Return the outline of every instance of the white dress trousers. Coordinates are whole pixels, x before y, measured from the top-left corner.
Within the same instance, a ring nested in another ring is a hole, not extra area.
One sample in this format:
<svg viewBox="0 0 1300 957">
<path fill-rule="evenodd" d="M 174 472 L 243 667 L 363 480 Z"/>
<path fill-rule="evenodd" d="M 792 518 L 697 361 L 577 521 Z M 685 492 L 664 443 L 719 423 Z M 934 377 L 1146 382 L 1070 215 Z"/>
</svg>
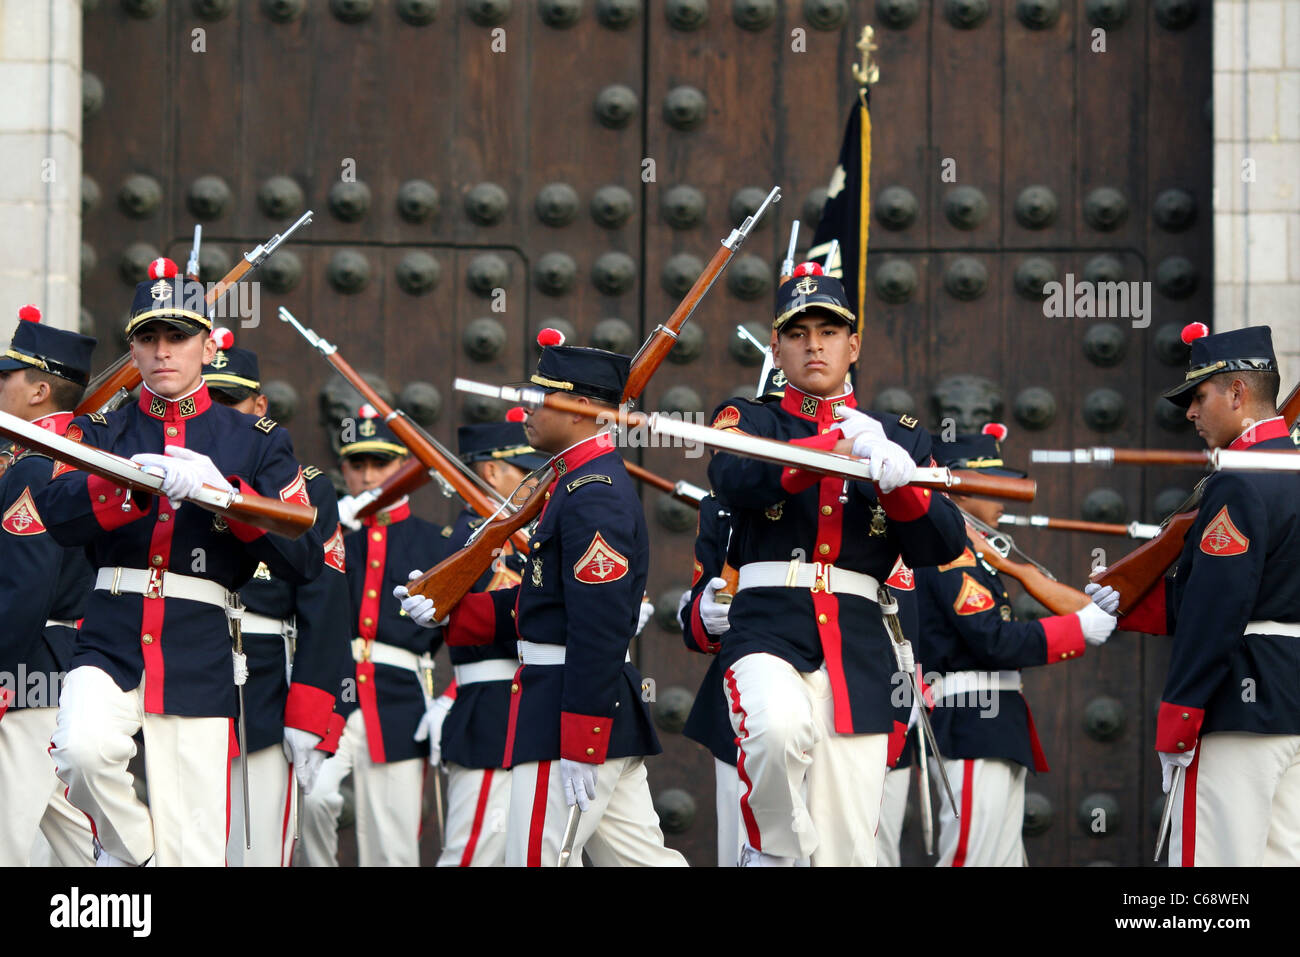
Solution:
<svg viewBox="0 0 1300 957">
<path fill-rule="evenodd" d="M 0 720 L 0 867 L 9 867 L 47 864 L 51 855 L 54 862 L 66 866 L 88 866 L 93 864 L 93 838 L 87 817 L 71 805 L 65 795 L 65 786 L 57 777 L 48 749 L 56 724 L 58 708 L 10 709 Z"/>
<path fill-rule="evenodd" d="M 505 862 L 511 771 L 503 768 L 477 769 L 447 764 L 446 829 L 442 851 L 437 862 L 438 867 L 463 867 L 502 866 Z"/>
</svg>

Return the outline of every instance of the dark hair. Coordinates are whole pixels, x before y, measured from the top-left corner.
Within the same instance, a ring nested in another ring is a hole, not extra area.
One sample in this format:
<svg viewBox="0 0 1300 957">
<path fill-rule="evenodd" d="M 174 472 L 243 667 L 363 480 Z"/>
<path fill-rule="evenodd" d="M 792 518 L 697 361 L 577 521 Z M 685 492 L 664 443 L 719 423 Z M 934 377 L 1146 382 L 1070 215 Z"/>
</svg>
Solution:
<svg viewBox="0 0 1300 957">
<path fill-rule="evenodd" d="M 50 388 L 51 402 L 58 411 L 70 411 L 74 410 L 85 394 L 85 387 L 69 380 L 53 374 L 34 369 L 24 369 L 29 382 L 46 382 Z"/>
<path fill-rule="evenodd" d="M 209 393 L 214 400 L 223 405 L 230 406 L 238 405 L 250 397 L 254 397 L 260 394 L 257 390 L 236 386 L 217 388 L 209 386 Z"/>
<path fill-rule="evenodd" d="M 1280 374 L 1275 371 L 1240 370 L 1220 373 L 1212 377 L 1217 389 L 1221 393 L 1226 390 L 1234 379 L 1239 379 L 1246 385 L 1253 399 L 1266 402 L 1276 408 L 1280 387 Z"/>
</svg>

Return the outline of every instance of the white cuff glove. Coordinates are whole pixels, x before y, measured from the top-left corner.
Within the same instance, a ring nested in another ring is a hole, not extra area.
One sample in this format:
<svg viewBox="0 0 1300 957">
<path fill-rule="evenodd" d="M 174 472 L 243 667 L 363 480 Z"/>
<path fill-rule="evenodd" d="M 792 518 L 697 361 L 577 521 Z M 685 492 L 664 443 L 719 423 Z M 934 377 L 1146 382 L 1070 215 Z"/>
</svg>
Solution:
<svg viewBox="0 0 1300 957">
<path fill-rule="evenodd" d="M 429 763 L 433 766 L 438 766 L 441 761 L 441 739 L 443 724 L 454 700 L 444 695 L 431 703 L 421 720 L 414 735 L 414 740 L 419 741 L 429 740 Z"/>
<path fill-rule="evenodd" d="M 676 616 L 679 623 L 682 623 L 682 613 L 691 599 L 691 589 L 686 589 L 681 595 L 678 602 Z"/>
<path fill-rule="evenodd" d="M 1085 641 L 1088 645 L 1097 646 L 1104 644 L 1117 625 L 1117 619 L 1095 604 L 1090 604 L 1075 613 L 1078 617 Z"/>
<path fill-rule="evenodd" d="M 179 446 L 167 446 L 165 454 L 142 453 L 132 456 L 131 461 L 162 475 L 161 491 L 175 510 L 181 501 L 192 496 L 205 484 L 223 491 L 233 491 L 233 488 L 208 456 L 190 449 Z"/>
<path fill-rule="evenodd" d="M 1092 602 L 1108 614 L 1113 615 L 1117 612 L 1120 600 L 1120 594 L 1111 586 L 1105 586 L 1095 583 L 1090 583 L 1085 586 L 1084 591 L 1091 598 Z M 1105 571 L 1103 566 L 1099 571 Z"/>
<path fill-rule="evenodd" d="M 706 631 L 711 635 L 716 637 L 725 634 L 729 629 L 728 615 L 730 604 L 718 602 L 716 598 L 718 590 L 726 587 L 727 581 L 720 577 L 714 577 L 707 584 L 701 596 L 700 605 L 701 619 Z"/>
<path fill-rule="evenodd" d="M 354 496 L 350 495 L 339 498 L 337 504 L 340 524 L 350 531 L 356 531 L 361 527 L 361 523 L 356 517 L 358 507 Z"/>
<path fill-rule="evenodd" d="M 567 807 L 576 803 L 584 813 L 589 810 L 591 801 L 596 797 L 596 765 L 560 758 L 560 775 Z"/>
<path fill-rule="evenodd" d="M 1189 766 L 1194 757 L 1196 749 L 1194 746 L 1190 751 L 1183 753 L 1174 753 L 1158 752 L 1162 769 L 1162 788 L 1164 793 L 1168 793 L 1172 783 L 1173 770 L 1177 767 L 1185 768 Z"/>
<path fill-rule="evenodd" d="M 881 493 L 887 494 L 907 484 L 915 473 L 916 464 L 908 452 L 897 444 L 883 437 L 877 437 L 865 432 L 854 439 L 852 450 L 853 456 L 868 460 L 869 474 Z"/>
<path fill-rule="evenodd" d="M 282 746 L 286 759 L 293 765 L 298 783 L 301 787 L 304 795 L 310 794 L 326 756 L 325 752 L 316 749 L 323 739 L 319 736 L 301 729 L 285 726 Z"/>
<path fill-rule="evenodd" d="M 654 605 L 648 601 L 643 600 L 640 605 L 638 622 L 635 634 L 639 636 L 651 619 L 655 610 Z"/>
<path fill-rule="evenodd" d="M 844 438 L 855 439 L 862 434 L 870 435 L 878 439 L 886 439 L 883 425 L 876 419 L 856 409 L 844 408 L 841 413 L 843 417 L 839 425 L 840 430 Z"/>
<path fill-rule="evenodd" d="M 402 608 L 415 623 L 423 627 L 431 628 L 444 626 L 448 620 L 449 616 L 444 616 L 440 619 L 435 620 L 435 610 L 433 600 L 423 596 L 410 594 L 405 585 L 398 585 L 393 590 L 393 595 L 400 600 Z M 408 575 L 408 582 L 420 577 L 424 573 L 419 570 L 413 570 Z"/>
<path fill-rule="evenodd" d="M 246 655 L 243 653 L 237 653 L 232 651 L 234 685 L 241 686 L 245 684 L 249 674 Z"/>
</svg>

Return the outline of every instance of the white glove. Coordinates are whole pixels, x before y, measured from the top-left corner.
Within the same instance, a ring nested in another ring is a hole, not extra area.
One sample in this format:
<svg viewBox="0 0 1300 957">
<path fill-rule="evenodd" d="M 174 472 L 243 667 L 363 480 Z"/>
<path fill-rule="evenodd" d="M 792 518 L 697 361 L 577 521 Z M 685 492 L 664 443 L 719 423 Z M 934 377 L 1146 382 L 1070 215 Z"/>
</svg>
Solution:
<svg viewBox="0 0 1300 957">
<path fill-rule="evenodd" d="M 596 793 L 596 765 L 560 758 L 560 775 L 567 807 L 577 803 L 583 812 L 588 811 Z"/>
<path fill-rule="evenodd" d="M 361 523 L 356 517 L 357 508 L 355 497 L 350 494 L 339 499 L 337 503 L 340 524 L 350 531 L 356 531 L 361 527 Z"/>
<path fill-rule="evenodd" d="M 1083 591 L 1092 598 L 1093 603 L 1109 614 L 1113 615 L 1117 612 L 1120 600 L 1120 595 L 1111 585 L 1103 586 L 1094 582 L 1086 585 Z M 1095 571 L 1105 571 L 1104 565 Z"/>
<path fill-rule="evenodd" d="M 205 484 L 223 491 L 233 491 L 233 488 L 208 456 L 190 449 L 179 446 L 167 446 L 165 454 L 141 453 L 131 457 L 131 461 L 161 472 L 163 480 L 161 491 L 168 499 L 174 510 L 182 500 L 193 495 Z"/>
<path fill-rule="evenodd" d="M 687 589 L 681 595 L 678 602 L 676 616 L 680 624 L 682 618 L 682 613 L 689 602 L 691 597 L 691 589 Z"/>
<path fill-rule="evenodd" d="M 319 736 L 304 730 L 285 726 L 282 746 L 286 758 L 294 767 L 295 775 L 304 795 L 310 794 L 326 756 L 325 752 L 316 749 L 323 739 Z"/>
<path fill-rule="evenodd" d="M 444 626 L 448 620 L 449 616 L 444 616 L 440 619 L 434 620 L 435 610 L 433 601 L 426 597 L 418 595 L 411 595 L 405 585 L 398 585 L 393 590 L 393 595 L 400 600 L 402 608 L 415 623 L 421 626 L 431 628 Z M 419 570 L 413 570 L 408 575 L 408 582 L 420 577 L 424 573 Z"/>
<path fill-rule="evenodd" d="M 414 735 L 414 740 L 421 741 L 428 740 L 430 748 L 429 763 L 433 766 L 439 766 L 441 759 L 441 739 L 443 724 L 454 700 L 444 695 L 432 702 L 420 722 Z"/>
<path fill-rule="evenodd" d="M 844 408 L 841 413 L 843 417 L 839 427 L 844 438 L 851 439 L 856 439 L 859 435 L 868 434 L 880 439 L 885 439 L 883 425 L 876 419 L 856 409 Z"/>
<path fill-rule="evenodd" d="M 244 686 L 249 674 L 246 655 L 243 653 L 232 652 L 234 685 L 239 686 Z"/>
<path fill-rule="evenodd" d="M 638 622 L 635 634 L 639 636 L 651 619 L 655 610 L 654 605 L 648 601 L 643 600 L 640 605 Z"/>
<path fill-rule="evenodd" d="M 1097 646 L 1104 644 L 1117 625 L 1117 619 L 1095 604 L 1090 604 L 1075 613 L 1078 617 L 1085 641 L 1088 645 Z"/>
<path fill-rule="evenodd" d="M 881 493 L 887 494 L 907 484 L 915 473 L 916 464 L 908 452 L 897 444 L 883 437 L 878 437 L 865 432 L 854 439 L 852 454 L 856 457 L 868 460 L 870 478 L 877 484 Z"/>
<path fill-rule="evenodd" d="M 1196 749 L 1194 746 L 1190 751 L 1183 753 L 1174 753 L 1158 752 L 1162 769 L 1162 788 L 1164 793 L 1168 793 L 1172 783 L 1173 770 L 1177 767 L 1185 768 L 1189 766 L 1194 757 Z"/>
<path fill-rule="evenodd" d="M 716 600 L 716 596 L 719 589 L 726 587 L 727 581 L 720 577 L 714 577 L 707 584 L 702 594 L 700 602 L 700 611 L 702 622 L 707 632 L 715 637 L 726 633 L 729 629 L 728 615 L 730 606 L 728 603 L 721 603 Z"/>
</svg>

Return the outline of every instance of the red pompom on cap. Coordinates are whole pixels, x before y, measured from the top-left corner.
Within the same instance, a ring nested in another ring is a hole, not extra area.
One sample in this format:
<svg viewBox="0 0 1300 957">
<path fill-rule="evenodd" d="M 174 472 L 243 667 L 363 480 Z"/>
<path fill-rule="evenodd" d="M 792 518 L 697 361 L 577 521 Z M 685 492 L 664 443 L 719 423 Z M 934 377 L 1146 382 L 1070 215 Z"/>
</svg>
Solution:
<svg viewBox="0 0 1300 957">
<path fill-rule="evenodd" d="M 1181 339 L 1185 344 L 1190 345 L 1193 340 L 1204 337 L 1209 335 L 1209 330 L 1205 323 L 1198 322 L 1194 322 L 1184 326 L 1181 332 Z"/>
<path fill-rule="evenodd" d="M 148 276 L 150 280 L 165 279 L 172 278 L 178 275 L 179 270 L 175 262 L 167 258 L 159 258 L 151 261 L 148 270 Z"/>
<path fill-rule="evenodd" d="M 801 263 L 794 268 L 792 275 L 796 277 L 809 276 L 807 275 L 819 276 L 824 274 L 824 270 L 821 264 L 811 261 Z"/>
<path fill-rule="evenodd" d="M 565 341 L 565 336 L 560 330 L 550 327 L 542 329 L 539 333 L 537 339 L 538 345 L 542 347 L 559 346 L 563 345 Z"/>
<path fill-rule="evenodd" d="M 217 345 L 218 349 L 223 350 L 232 348 L 234 344 L 234 338 L 233 331 L 225 327 L 218 327 L 211 333 L 211 337 Z"/>
<path fill-rule="evenodd" d="M 370 419 L 380 417 L 378 412 L 371 404 L 367 403 L 361 406 L 358 411 L 358 416 L 363 419 Z"/>
<path fill-rule="evenodd" d="M 18 320 L 39 323 L 41 319 L 41 313 L 38 307 L 33 304 L 28 304 L 21 307 L 18 312 Z"/>
<path fill-rule="evenodd" d="M 982 434 L 994 436 L 996 442 L 1001 442 L 1005 440 L 1008 434 L 1008 430 L 1007 426 L 1001 423 L 988 423 L 981 430 Z"/>
<path fill-rule="evenodd" d="M 508 410 L 505 417 L 505 421 L 512 423 L 521 423 L 525 421 L 526 417 L 526 410 L 519 405 Z"/>
</svg>

